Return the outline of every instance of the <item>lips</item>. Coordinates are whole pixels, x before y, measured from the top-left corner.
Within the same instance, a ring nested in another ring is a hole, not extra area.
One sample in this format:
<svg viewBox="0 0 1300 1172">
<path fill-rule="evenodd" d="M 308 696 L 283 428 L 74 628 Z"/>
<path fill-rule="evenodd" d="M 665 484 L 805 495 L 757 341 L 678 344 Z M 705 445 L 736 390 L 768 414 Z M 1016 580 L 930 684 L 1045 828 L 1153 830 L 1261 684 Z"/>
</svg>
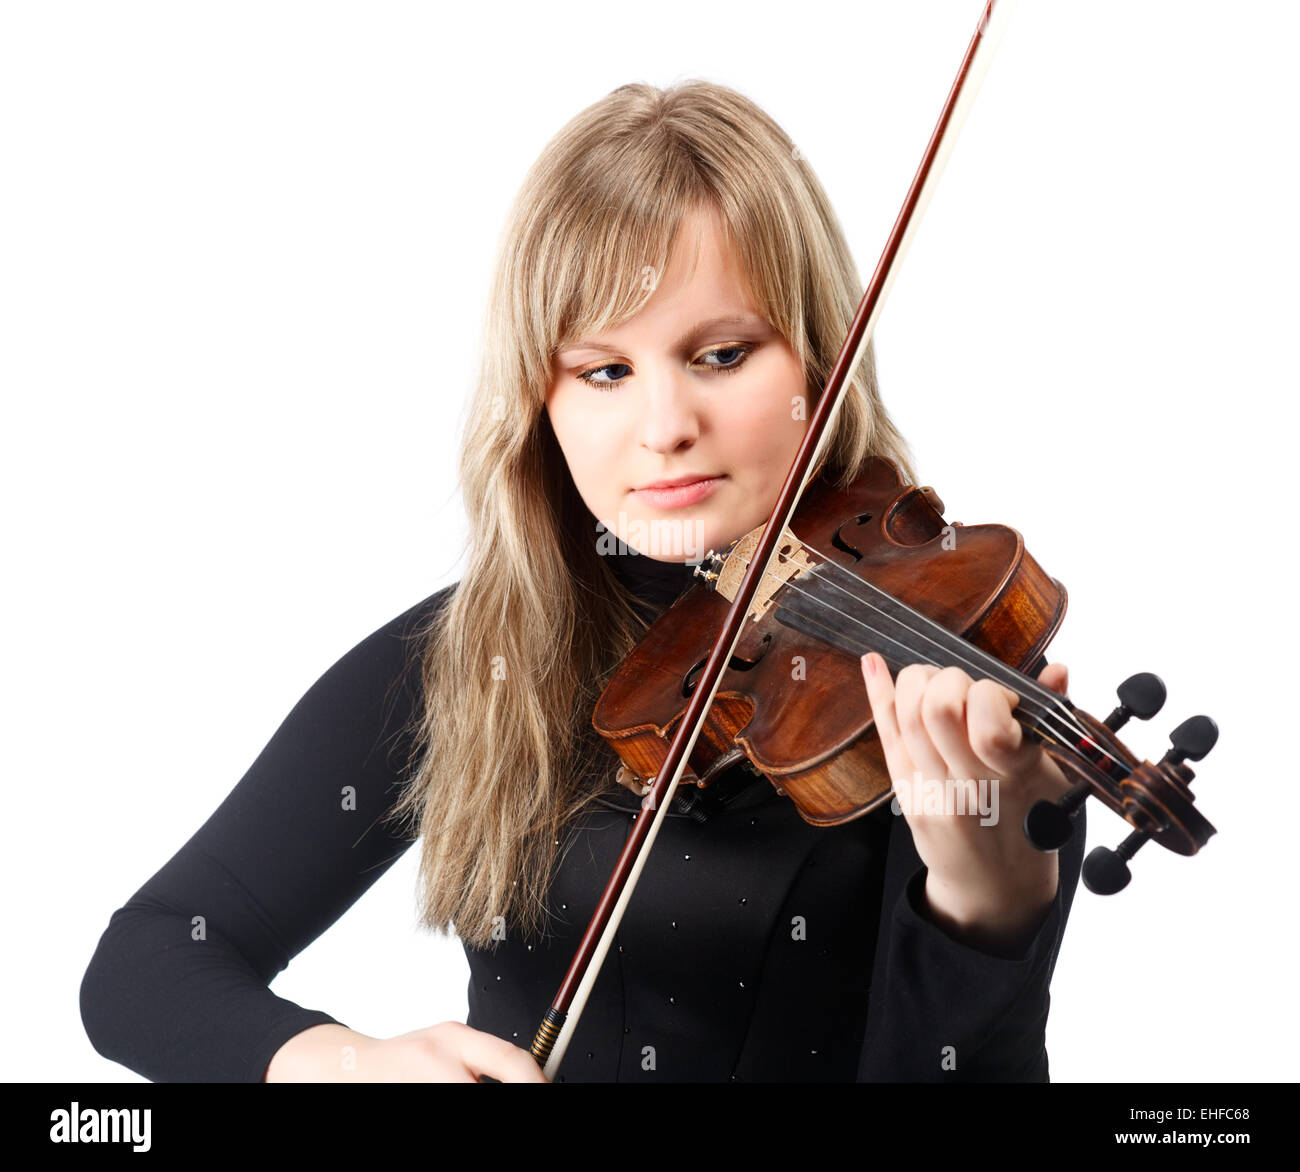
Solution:
<svg viewBox="0 0 1300 1172">
<path fill-rule="evenodd" d="M 725 477 L 719 476 L 688 476 L 634 490 L 638 498 L 648 504 L 660 509 L 679 508 L 694 504 L 711 495 Z"/>
<path fill-rule="evenodd" d="M 716 478 L 709 474 L 692 474 L 654 482 L 646 485 L 637 490 L 677 488 L 704 480 Z"/>
</svg>

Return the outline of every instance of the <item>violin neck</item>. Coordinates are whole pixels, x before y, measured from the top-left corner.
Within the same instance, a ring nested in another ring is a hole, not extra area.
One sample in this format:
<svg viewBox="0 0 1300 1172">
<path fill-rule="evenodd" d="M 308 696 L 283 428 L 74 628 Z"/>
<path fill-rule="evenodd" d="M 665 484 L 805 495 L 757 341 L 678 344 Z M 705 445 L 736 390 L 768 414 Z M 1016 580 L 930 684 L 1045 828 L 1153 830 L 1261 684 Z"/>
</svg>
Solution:
<svg viewBox="0 0 1300 1172">
<path fill-rule="evenodd" d="M 1073 705 L 1066 699 L 861 578 L 827 562 L 815 570 L 796 577 L 780 595 L 771 615 L 779 622 L 859 658 L 872 650 L 881 655 L 895 672 L 912 663 L 961 668 L 974 680 L 991 679 L 1016 693 L 1022 699 L 1012 713 L 1038 743 L 1073 742 L 1074 736 L 1063 737 L 1063 727 L 1072 724 Z"/>
<path fill-rule="evenodd" d="M 814 570 L 796 577 L 780 595 L 772 613 L 776 621 L 860 658 L 872 650 L 881 655 L 895 672 L 908 664 L 920 663 L 940 667 L 957 666 L 974 679 L 993 679 L 1021 696 L 1044 701 L 1060 697 L 1022 673 L 861 578 L 826 562 Z"/>
</svg>

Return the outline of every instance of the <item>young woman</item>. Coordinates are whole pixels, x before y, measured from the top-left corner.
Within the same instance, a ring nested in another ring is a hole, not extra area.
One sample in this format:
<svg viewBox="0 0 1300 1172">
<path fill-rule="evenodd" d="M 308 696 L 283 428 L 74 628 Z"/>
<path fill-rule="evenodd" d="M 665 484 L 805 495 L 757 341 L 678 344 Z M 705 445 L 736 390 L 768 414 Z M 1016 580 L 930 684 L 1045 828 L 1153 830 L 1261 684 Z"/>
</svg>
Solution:
<svg viewBox="0 0 1300 1172">
<path fill-rule="evenodd" d="M 460 478 L 473 533 L 465 575 L 365 638 L 307 692 L 230 795 L 195 836 L 112 917 L 82 983 L 82 1017 L 97 1051 L 155 1080 L 544 1080 L 527 1047 L 561 980 L 641 803 L 616 777 L 619 761 L 590 728 L 601 688 L 655 616 L 695 581 L 692 563 L 766 521 L 856 308 L 862 287 L 833 210 L 808 164 L 769 116 L 729 88 L 694 81 L 665 90 L 625 85 L 577 116 L 550 142 L 524 182 L 501 243 L 476 397 L 463 443 Z M 863 690 L 899 791 L 912 779 L 998 779 L 1000 816 L 882 809 L 835 828 L 812 828 L 767 781 L 737 766 L 704 791 L 679 789 L 558 1076 L 564 1080 L 1045 1080 L 1048 988 L 1082 861 L 1083 827 L 1060 856 L 1033 851 L 1019 828 L 1027 804 L 1066 789 L 1060 770 L 1020 736 L 1010 692 L 957 670 L 912 665 L 893 678 L 878 655 L 863 657 Z M 416 838 L 420 841 L 421 924 L 462 938 L 471 972 L 468 1024 L 445 1023 L 378 1040 L 270 993 L 269 980 L 335 921 Z M 881 403 L 869 348 L 840 409 L 825 459 L 828 474 L 851 482 L 871 455 L 889 456 L 912 481 L 908 450 Z M 1038 678 L 1063 693 L 1065 668 L 1050 664 Z"/>
</svg>

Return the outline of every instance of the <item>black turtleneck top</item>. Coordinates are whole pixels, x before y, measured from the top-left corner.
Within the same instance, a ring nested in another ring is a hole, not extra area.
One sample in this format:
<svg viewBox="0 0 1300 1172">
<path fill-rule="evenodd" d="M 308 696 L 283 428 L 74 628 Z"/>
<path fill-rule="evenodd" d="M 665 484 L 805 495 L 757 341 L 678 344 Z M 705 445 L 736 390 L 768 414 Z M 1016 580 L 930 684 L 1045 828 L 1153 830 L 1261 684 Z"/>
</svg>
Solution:
<svg viewBox="0 0 1300 1172">
<path fill-rule="evenodd" d="M 1034 940 L 1016 957 L 993 956 L 951 938 L 922 914 L 925 872 L 905 819 L 883 808 L 837 828 L 813 828 L 765 781 L 736 766 L 705 791 L 684 790 L 670 809 L 567 1052 L 557 1081 L 1046 1081 L 1049 985 L 1082 864 L 1084 824 L 1061 853 L 1058 893 Z M 309 687 L 234 789 L 195 834 L 108 919 L 81 984 L 83 1026 L 97 1052 L 154 1081 L 259 1081 L 282 1043 L 311 1026 L 339 1019 L 280 997 L 268 988 L 276 974 L 341 916 L 414 841 L 388 832 L 383 817 L 400 791 L 414 715 L 422 700 L 419 661 L 405 635 L 450 597 L 450 586 L 416 604 L 359 642 Z M 551 927 L 539 942 L 510 933 L 492 949 L 465 948 L 470 969 L 468 1025 L 527 1047 L 549 1006 L 641 805 L 632 792 L 616 786 L 575 825 L 547 898 Z M 693 567 L 632 555 L 612 558 L 613 570 L 653 614 L 693 583 Z M 339 800 L 347 786 L 355 787 L 355 810 Z"/>
</svg>

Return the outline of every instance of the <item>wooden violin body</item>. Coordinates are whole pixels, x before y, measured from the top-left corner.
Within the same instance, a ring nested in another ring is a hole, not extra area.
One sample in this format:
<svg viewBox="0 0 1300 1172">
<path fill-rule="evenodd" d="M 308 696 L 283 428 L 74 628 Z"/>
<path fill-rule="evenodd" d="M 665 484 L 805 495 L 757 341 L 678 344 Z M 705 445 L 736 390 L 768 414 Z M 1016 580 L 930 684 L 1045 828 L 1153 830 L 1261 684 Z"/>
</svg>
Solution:
<svg viewBox="0 0 1300 1172">
<path fill-rule="evenodd" d="M 931 490 L 904 485 L 893 462 L 876 457 L 847 489 L 819 477 L 809 484 L 787 531 L 798 540 L 783 542 L 758 593 L 689 760 L 687 779 L 704 786 L 742 757 L 794 802 L 804 820 L 816 825 L 834 825 L 858 817 L 890 798 L 892 786 L 872 720 L 860 668 L 860 654 L 872 648 L 899 665 L 912 661 L 905 653 L 863 633 L 860 644 L 845 627 L 839 587 L 832 579 L 813 580 L 807 570 L 830 563 L 860 577 L 1013 668 L 1025 670 L 1038 661 L 1064 618 L 1067 591 L 1026 552 L 1020 533 L 1001 525 L 961 526 L 944 521 L 941 502 Z M 703 581 L 690 587 L 654 624 L 606 687 L 593 713 L 593 724 L 638 780 L 655 777 L 730 603 L 727 580 L 744 572 L 747 547 L 755 545 L 761 526 L 735 543 L 713 589 Z"/>
</svg>

